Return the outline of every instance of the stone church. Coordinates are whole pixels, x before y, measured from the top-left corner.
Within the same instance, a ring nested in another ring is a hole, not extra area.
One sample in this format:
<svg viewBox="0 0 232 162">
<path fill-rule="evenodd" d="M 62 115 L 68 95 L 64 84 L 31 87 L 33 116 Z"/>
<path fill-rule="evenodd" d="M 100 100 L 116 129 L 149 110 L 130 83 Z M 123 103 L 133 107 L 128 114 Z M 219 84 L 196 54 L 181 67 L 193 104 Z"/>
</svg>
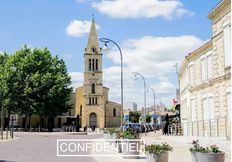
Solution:
<svg viewBox="0 0 232 162">
<path fill-rule="evenodd" d="M 94 126 L 98 128 L 113 127 L 119 127 L 121 122 L 121 105 L 117 103 L 108 100 L 108 96 L 109 88 L 103 86 L 103 75 L 102 66 L 103 62 L 102 57 L 102 50 L 99 46 L 99 42 L 97 34 L 96 27 L 94 19 L 93 18 L 92 22 L 89 36 L 87 46 L 84 51 L 84 81 L 83 86 L 76 88 L 75 99 L 75 116 L 79 115 L 80 119 L 81 127 L 85 127 L 85 126 L 89 127 Z"/>
</svg>

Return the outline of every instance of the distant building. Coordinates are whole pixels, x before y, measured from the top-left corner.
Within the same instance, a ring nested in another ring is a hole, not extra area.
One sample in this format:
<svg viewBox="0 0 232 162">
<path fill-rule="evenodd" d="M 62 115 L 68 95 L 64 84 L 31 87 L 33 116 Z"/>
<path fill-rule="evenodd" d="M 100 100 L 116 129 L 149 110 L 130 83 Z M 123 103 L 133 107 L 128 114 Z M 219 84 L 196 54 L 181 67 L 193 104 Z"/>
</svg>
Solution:
<svg viewBox="0 0 232 162">
<path fill-rule="evenodd" d="M 212 22 L 212 37 L 210 40 L 200 47 L 186 56 L 182 63 L 179 76 L 180 82 L 181 117 L 181 119 L 183 126 L 183 131 L 184 135 L 197 136 L 210 136 L 231 137 L 231 132 L 230 128 L 231 124 L 230 118 L 231 110 L 231 0 L 222 0 L 218 5 L 209 12 L 208 17 Z"/>
<path fill-rule="evenodd" d="M 121 122 L 121 105 L 117 103 L 108 100 L 108 96 L 109 88 L 103 86 L 103 77 L 102 64 L 103 64 L 101 47 L 99 47 L 99 43 L 96 29 L 94 19 L 92 23 L 88 40 L 87 46 L 84 53 L 84 81 L 83 86 L 77 88 L 76 91 L 75 116 L 80 115 L 80 121 L 81 127 L 86 127 L 84 126 L 90 127 L 94 126 L 99 128 L 110 127 L 119 127 Z"/>
<path fill-rule="evenodd" d="M 137 111 L 137 109 L 138 105 L 134 102 L 133 103 L 133 111 Z"/>
</svg>

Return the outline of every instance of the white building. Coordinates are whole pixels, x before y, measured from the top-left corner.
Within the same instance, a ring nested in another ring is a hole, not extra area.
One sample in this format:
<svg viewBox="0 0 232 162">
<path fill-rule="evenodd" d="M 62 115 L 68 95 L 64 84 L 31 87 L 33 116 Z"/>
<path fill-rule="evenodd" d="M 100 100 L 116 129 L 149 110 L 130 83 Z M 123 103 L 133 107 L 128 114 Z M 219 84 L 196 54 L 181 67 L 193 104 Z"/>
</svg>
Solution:
<svg viewBox="0 0 232 162">
<path fill-rule="evenodd" d="M 231 122 L 230 117 L 231 111 L 231 0 L 222 0 L 219 4 L 212 9 L 208 15 L 208 17 L 212 22 L 212 38 L 203 45 L 185 57 L 181 65 L 179 78 L 180 80 L 180 89 L 181 111 L 181 120 L 183 127 L 183 131 L 184 135 L 197 136 L 210 136 L 231 137 L 230 130 Z"/>
</svg>

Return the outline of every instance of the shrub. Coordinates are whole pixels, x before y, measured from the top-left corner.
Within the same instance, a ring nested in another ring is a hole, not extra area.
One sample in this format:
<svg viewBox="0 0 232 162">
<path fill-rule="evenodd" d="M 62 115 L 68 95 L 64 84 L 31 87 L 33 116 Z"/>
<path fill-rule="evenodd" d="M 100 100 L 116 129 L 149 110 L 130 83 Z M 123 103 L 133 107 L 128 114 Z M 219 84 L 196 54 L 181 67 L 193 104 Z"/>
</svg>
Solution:
<svg viewBox="0 0 232 162">
<path fill-rule="evenodd" d="M 166 143 L 162 143 L 164 144 L 153 144 L 146 146 L 145 147 L 145 152 L 148 153 L 160 154 L 168 151 L 172 151 L 173 149 L 171 146 Z"/>
<path fill-rule="evenodd" d="M 129 129 L 121 133 L 123 134 L 121 136 L 126 139 L 139 139 L 140 137 L 139 138 L 139 133 L 138 133 L 134 130 L 131 128 L 129 128 Z"/>
<path fill-rule="evenodd" d="M 197 140 L 193 140 L 192 145 L 194 146 L 190 148 L 190 151 L 200 152 L 205 153 L 221 153 L 221 151 L 220 151 L 218 146 L 214 145 L 212 145 L 209 147 L 204 147 L 200 146 L 199 142 L 198 138 Z"/>
</svg>

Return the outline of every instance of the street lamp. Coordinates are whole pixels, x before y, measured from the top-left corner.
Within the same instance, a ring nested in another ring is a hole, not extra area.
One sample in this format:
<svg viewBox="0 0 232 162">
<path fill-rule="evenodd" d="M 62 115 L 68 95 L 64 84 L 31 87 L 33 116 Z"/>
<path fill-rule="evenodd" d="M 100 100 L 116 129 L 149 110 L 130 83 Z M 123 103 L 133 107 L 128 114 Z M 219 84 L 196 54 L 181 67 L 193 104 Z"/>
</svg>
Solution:
<svg viewBox="0 0 232 162">
<path fill-rule="evenodd" d="M 135 78 L 133 78 L 137 80 L 138 78 L 139 75 L 143 80 L 144 82 L 144 121 L 146 124 L 146 83 L 145 79 L 143 75 L 137 72 L 132 72 L 132 74 L 133 74 Z"/>
<path fill-rule="evenodd" d="M 155 103 L 156 105 L 155 100 L 156 98 L 154 89 L 150 87 L 147 88 L 148 92 L 150 91 L 148 90 L 151 90 L 153 94 L 154 100 L 154 107 L 155 121 L 155 133 L 156 131 L 156 108 Z M 154 121 L 154 120 L 153 119 L 153 121 Z"/>
<path fill-rule="evenodd" d="M 120 53 L 121 65 L 121 107 L 122 105 L 121 110 L 121 129 L 123 129 L 123 61 L 122 52 L 118 44 L 112 40 L 107 38 L 100 38 L 100 41 L 103 42 L 107 50 L 108 48 L 107 44 L 111 42 L 115 45 L 116 45 Z"/>
<path fill-rule="evenodd" d="M 147 89 L 148 93 L 150 89 L 151 90 L 153 94 L 154 100 L 154 104 L 153 102 L 154 106 L 153 104 L 155 113 L 156 116 L 156 106 L 155 108 L 156 101 L 155 103 L 156 97 L 155 92 L 153 88 L 149 87 Z"/>
</svg>

